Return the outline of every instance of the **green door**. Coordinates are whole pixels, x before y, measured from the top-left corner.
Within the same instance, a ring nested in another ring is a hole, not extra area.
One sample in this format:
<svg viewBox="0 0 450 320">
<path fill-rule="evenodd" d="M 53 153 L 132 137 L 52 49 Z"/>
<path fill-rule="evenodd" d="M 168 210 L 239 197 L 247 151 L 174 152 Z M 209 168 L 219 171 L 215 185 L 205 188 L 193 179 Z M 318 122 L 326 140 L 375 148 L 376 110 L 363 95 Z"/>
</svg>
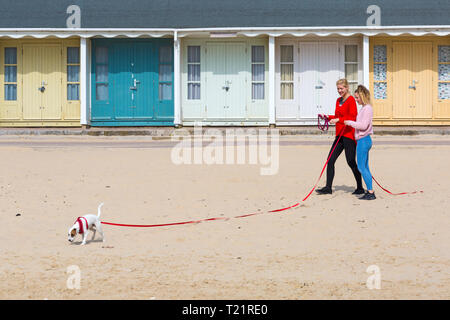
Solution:
<svg viewBox="0 0 450 320">
<path fill-rule="evenodd" d="M 246 118 L 246 103 L 247 99 L 246 95 L 247 89 L 246 76 L 248 69 L 246 47 L 245 43 L 235 43 L 207 43 L 206 50 L 206 93 L 207 97 L 206 110 L 207 119 L 214 121 L 222 121 L 241 120 Z"/>
</svg>

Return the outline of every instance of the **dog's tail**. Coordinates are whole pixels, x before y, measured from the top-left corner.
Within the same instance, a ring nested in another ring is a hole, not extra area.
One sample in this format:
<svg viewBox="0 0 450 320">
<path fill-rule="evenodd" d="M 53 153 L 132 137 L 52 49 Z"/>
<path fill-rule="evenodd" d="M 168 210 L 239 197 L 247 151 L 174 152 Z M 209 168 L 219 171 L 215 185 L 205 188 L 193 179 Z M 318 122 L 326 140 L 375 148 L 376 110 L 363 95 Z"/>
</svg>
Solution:
<svg viewBox="0 0 450 320">
<path fill-rule="evenodd" d="M 101 208 L 104 204 L 105 203 L 101 203 L 98 207 L 98 213 L 97 217 L 100 218 L 101 214 Z"/>
</svg>

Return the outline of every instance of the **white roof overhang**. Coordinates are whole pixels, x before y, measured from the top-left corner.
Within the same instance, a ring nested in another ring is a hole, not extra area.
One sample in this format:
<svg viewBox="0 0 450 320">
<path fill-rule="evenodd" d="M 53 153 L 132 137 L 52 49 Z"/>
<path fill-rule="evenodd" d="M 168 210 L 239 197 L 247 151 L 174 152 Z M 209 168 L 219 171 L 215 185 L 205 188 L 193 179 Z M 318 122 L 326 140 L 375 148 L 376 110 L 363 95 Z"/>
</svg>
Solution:
<svg viewBox="0 0 450 320">
<path fill-rule="evenodd" d="M 227 34 L 250 37 L 265 36 L 271 36 L 275 37 L 288 36 L 298 37 L 309 36 L 352 36 L 356 35 L 373 36 L 379 35 L 400 36 L 404 35 L 421 36 L 429 35 L 442 36 L 446 36 L 450 35 L 450 25 L 444 26 L 400 26 L 358 27 L 305 27 L 299 28 L 295 27 L 245 28 L 214 28 L 172 29 L 64 29 L 60 28 L 54 29 L 0 29 L 0 37 L 4 37 L 16 39 L 27 37 L 37 38 L 38 39 L 51 37 L 62 38 L 76 37 L 87 38 L 101 37 L 108 38 L 124 37 L 129 38 L 148 37 L 155 38 L 177 36 L 179 38 L 198 35 L 222 34 L 226 37 Z"/>
</svg>

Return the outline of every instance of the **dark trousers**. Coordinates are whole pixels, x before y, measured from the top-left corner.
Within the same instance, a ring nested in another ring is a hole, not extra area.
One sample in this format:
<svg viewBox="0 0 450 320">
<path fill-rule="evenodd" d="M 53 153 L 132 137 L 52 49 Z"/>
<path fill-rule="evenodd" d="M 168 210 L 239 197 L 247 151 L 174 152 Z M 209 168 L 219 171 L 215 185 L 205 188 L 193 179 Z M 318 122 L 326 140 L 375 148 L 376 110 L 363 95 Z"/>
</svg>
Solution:
<svg viewBox="0 0 450 320">
<path fill-rule="evenodd" d="M 330 150 L 328 157 L 330 157 L 327 167 L 327 181 L 326 186 L 330 188 L 332 187 L 332 185 L 335 173 L 335 163 L 338 157 L 339 157 L 344 149 L 347 162 L 352 171 L 355 178 L 358 189 L 363 189 L 362 182 L 361 174 L 358 169 L 356 161 L 356 142 L 349 138 L 343 137 L 337 142 L 338 138 L 337 136 Z M 336 147 L 331 157 L 329 156 L 336 144 Z"/>
</svg>

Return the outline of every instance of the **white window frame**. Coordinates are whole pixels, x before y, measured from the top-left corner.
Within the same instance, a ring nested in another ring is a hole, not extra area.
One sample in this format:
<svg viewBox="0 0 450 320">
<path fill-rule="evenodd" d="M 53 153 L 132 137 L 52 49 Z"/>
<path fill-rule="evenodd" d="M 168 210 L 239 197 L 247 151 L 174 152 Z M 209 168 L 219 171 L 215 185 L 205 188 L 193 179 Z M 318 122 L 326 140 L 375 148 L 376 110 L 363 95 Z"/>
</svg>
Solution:
<svg viewBox="0 0 450 320">
<path fill-rule="evenodd" d="M 266 46 L 258 44 L 250 44 L 250 51 L 251 67 L 250 71 L 251 87 L 251 97 L 252 101 L 262 101 L 266 100 L 268 92 L 267 91 L 266 84 L 267 80 L 266 67 L 268 60 L 266 49 Z M 253 78 L 253 66 L 255 65 L 262 65 L 264 68 L 264 80 L 262 81 L 254 81 Z M 262 62 L 253 62 L 252 56 L 253 48 L 254 47 L 262 47 L 264 54 L 264 61 Z M 264 89 L 263 94 L 263 98 L 254 98 L 253 95 L 253 85 L 255 84 L 262 84 Z"/>
<path fill-rule="evenodd" d="M 194 44 L 190 44 L 186 45 L 186 64 L 187 68 L 186 73 L 186 100 L 191 101 L 201 101 L 202 99 L 202 83 L 201 79 L 202 71 L 202 46 L 197 44 L 193 45 Z M 199 65 L 200 69 L 199 71 L 200 73 L 200 80 L 196 81 L 189 80 L 189 66 L 192 65 Z M 197 99 L 189 98 L 189 85 L 192 84 L 199 84 L 200 86 L 200 97 Z M 189 47 L 199 47 L 199 53 L 200 61 L 198 62 L 189 62 Z"/>
</svg>

